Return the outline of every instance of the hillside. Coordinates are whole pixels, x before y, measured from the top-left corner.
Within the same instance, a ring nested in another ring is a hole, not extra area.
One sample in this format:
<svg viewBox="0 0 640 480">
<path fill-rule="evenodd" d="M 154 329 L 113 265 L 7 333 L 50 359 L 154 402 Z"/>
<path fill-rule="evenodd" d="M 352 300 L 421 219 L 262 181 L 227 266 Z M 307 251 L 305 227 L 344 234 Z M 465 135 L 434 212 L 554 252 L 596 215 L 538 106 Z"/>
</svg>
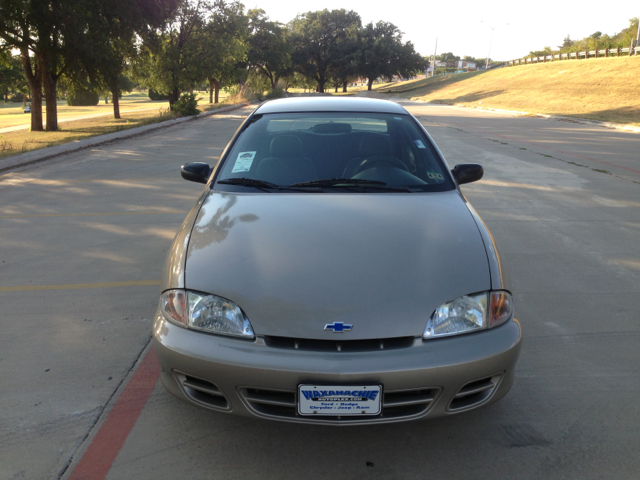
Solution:
<svg viewBox="0 0 640 480">
<path fill-rule="evenodd" d="M 399 95 L 407 98 L 445 104 L 458 104 L 520 111 L 524 112 L 571 116 L 640 126 L 640 56 L 629 57 L 563 61 L 503 68 L 484 72 L 472 72 L 399 83 L 376 91 Z"/>
</svg>

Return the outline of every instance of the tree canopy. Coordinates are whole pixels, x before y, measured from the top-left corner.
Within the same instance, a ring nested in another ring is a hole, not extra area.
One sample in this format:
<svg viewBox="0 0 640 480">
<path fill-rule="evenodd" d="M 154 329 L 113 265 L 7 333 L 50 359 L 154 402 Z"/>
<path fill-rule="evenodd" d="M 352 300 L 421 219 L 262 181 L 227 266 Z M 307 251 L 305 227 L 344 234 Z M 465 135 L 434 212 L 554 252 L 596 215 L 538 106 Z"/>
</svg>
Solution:
<svg viewBox="0 0 640 480">
<path fill-rule="evenodd" d="M 344 87 L 357 78 L 366 78 L 369 86 L 378 78 L 407 77 L 423 70 L 427 63 L 415 50 L 411 42 L 402 42 L 402 33 L 395 25 L 383 21 L 363 26 L 358 12 L 343 9 L 310 11 L 299 15 L 287 25 L 270 19 L 262 9 L 245 10 L 245 6 L 237 1 L 217 0 L 1 0 L 0 5 L 0 84 L 4 98 L 28 92 L 32 106 L 31 130 L 43 130 L 43 98 L 46 103 L 46 130 L 57 130 L 56 96 L 87 91 L 113 97 L 114 118 L 120 118 L 118 98 L 123 90 L 131 88 L 130 77 L 159 95 L 168 97 L 171 109 L 185 92 L 192 92 L 196 86 L 208 85 L 211 102 L 217 102 L 219 87 L 246 83 L 274 90 L 280 80 L 286 85 L 296 84 L 324 92 L 327 86 Z"/>
</svg>

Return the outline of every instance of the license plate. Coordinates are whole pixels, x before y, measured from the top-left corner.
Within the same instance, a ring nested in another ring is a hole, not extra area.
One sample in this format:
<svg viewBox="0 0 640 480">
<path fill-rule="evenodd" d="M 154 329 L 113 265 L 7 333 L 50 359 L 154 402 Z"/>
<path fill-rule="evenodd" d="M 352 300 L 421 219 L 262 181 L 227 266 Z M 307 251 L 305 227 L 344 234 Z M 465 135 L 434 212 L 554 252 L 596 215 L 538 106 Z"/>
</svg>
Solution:
<svg viewBox="0 0 640 480">
<path fill-rule="evenodd" d="M 298 414 L 303 415 L 360 416 L 381 414 L 381 404 L 382 386 L 333 386 L 299 385 L 298 396 Z"/>
</svg>

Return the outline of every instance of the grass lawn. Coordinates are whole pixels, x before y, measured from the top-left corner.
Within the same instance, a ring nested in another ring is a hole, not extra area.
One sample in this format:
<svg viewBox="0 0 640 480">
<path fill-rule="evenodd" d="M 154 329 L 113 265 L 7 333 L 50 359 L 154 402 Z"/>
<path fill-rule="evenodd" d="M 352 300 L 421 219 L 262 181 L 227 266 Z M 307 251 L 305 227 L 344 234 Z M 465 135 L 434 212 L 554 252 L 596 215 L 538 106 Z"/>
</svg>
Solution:
<svg viewBox="0 0 640 480">
<path fill-rule="evenodd" d="M 445 104 L 457 104 L 538 113 L 568 116 L 636 125 L 640 125 L 640 56 L 633 57 L 605 58 L 582 60 L 558 61 L 539 64 L 510 67 L 487 71 L 464 73 L 400 83 L 387 88 L 378 89 L 379 92 L 395 94 L 407 98 Z"/>
<path fill-rule="evenodd" d="M 19 130 L 0 134 L 0 168 L 2 164 L 2 158 L 29 151 L 76 141 L 89 137 L 110 133 L 175 118 L 173 114 L 168 113 L 168 102 L 146 102 L 146 108 L 154 108 L 150 110 L 140 108 L 127 112 L 121 107 L 121 119 L 116 120 L 111 116 L 104 116 L 66 122 L 59 124 L 59 130 L 55 132 L 31 132 L 27 130 Z M 200 109 L 204 111 L 223 107 L 228 105 L 221 103 L 209 106 L 207 97 L 201 99 Z M 95 107 L 71 107 L 75 108 L 97 108 Z"/>
<path fill-rule="evenodd" d="M 57 105 L 58 119 L 61 120 L 88 115 L 102 114 L 109 115 L 113 115 L 113 106 L 110 99 L 108 104 L 104 104 L 104 99 L 101 99 L 100 104 L 93 106 L 68 106 L 65 100 L 58 100 Z M 168 101 L 154 101 L 150 100 L 146 92 L 134 92 L 130 93 L 125 93 L 120 100 L 120 109 L 121 113 L 131 110 L 152 109 L 157 110 L 161 108 L 168 108 Z M 30 125 L 30 114 L 23 114 L 23 105 L 20 103 L 0 103 L 0 128 L 23 125 Z M 204 105 L 208 105 L 208 93 L 204 92 L 195 92 L 200 98 L 200 104 Z M 43 100 L 43 121 L 46 121 L 46 106 Z M 220 92 L 220 101 L 224 101 L 227 95 L 223 92 Z"/>
<path fill-rule="evenodd" d="M 348 87 L 348 91 L 345 93 L 342 92 L 342 87 L 339 87 L 337 94 L 334 90 L 334 88 L 328 87 L 325 89 L 325 93 L 328 94 L 342 96 L 346 96 L 353 95 L 358 92 L 367 90 L 367 86 L 365 84 L 364 86 Z M 374 90 L 398 84 L 394 82 L 388 83 L 374 83 L 372 87 Z M 300 88 L 289 88 L 288 91 L 290 93 L 314 93 L 307 90 Z"/>
</svg>

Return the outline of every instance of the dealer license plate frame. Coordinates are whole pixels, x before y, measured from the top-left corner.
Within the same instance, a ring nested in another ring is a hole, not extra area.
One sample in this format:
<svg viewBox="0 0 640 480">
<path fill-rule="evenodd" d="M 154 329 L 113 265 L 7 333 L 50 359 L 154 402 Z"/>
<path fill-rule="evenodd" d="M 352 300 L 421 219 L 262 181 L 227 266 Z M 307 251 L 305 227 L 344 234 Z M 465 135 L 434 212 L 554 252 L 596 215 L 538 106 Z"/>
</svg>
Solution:
<svg viewBox="0 0 640 480">
<path fill-rule="evenodd" d="M 380 415 L 382 410 L 382 398 L 383 392 L 382 385 L 326 385 L 300 384 L 298 388 L 297 409 L 300 416 L 355 416 L 368 417 Z M 358 395 L 351 395 L 354 391 Z M 377 392 L 374 396 L 372 392 Z M 331 391 L 335 393 L 330 395 Z M 347 391 L 349 395 L 344 394 Z"/>
</svg>

